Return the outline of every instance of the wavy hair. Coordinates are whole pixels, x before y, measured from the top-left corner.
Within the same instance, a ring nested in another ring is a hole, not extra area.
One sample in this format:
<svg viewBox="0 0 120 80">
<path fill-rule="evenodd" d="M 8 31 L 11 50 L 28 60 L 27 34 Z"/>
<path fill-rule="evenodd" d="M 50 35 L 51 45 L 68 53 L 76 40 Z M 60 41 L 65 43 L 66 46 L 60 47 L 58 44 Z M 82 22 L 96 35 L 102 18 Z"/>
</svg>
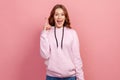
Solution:
<svg viewBox="0 0 120 80">
<path fill-rule="evenodd" d="M 63 25 L 64 27 L 71 28 L 70 23 L 69 15 L 68 14 L 67 10 L 64 5 L 60 4 L 56 4 L 51 11 L 50 15 L 48 19 L 48 21 L 51 26 L 55 26 L 55 22 L 54 18 L 55 10 L 59 8 L 60 8 L 64 11 L 65 17 L 65 21 Z"/>
</svg>

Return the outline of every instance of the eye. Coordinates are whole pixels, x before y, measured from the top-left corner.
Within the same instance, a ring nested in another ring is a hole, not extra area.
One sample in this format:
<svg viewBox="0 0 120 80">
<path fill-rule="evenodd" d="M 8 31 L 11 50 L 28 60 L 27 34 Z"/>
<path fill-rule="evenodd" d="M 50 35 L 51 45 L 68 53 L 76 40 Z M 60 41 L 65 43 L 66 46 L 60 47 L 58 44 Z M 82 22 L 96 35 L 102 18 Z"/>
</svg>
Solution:
<svg viewBox="0 0 120 80">
<path fill-rule="evenodd" d="M 55 16 L 58 16 L 58 14 L 55 14 Z"/>
</svg>

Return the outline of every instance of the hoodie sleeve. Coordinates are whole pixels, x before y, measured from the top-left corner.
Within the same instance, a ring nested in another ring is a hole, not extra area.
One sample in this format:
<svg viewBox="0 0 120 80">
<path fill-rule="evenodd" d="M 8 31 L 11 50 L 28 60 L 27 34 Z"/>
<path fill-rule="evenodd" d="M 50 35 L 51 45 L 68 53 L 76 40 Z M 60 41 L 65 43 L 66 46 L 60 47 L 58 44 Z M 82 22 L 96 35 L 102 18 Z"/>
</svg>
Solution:
<svg viewBox="0 0 120 80">
<path fill-rule="evenodd" d="M 73 30 L 73 41 L 72 46 L 73 56 L 74 54 L 73 58 L 76 69 L 76 74 L 77 80 L 84 80 L 84 77 L 82 67 L 82 61 L 80 55 L 80 50 L 78 49 L 80 49 L 78 36 L 75 30 Z"/>
<path fill-rule="evenodd" d="M 50 55 L 50 50 L 48 36 L 48 31 L 44 30 L 41 32 L 40 39 L 40 52 L 41 56 L 45 59 L 48 59 Z"/>
</svg>

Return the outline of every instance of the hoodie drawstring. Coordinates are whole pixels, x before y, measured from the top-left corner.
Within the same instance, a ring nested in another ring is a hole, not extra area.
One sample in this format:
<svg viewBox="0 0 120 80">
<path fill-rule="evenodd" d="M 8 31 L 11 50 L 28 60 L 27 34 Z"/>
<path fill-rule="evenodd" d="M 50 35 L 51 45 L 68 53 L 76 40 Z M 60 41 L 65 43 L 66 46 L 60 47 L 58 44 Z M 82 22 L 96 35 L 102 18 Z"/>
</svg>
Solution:
<svg viewBox="0 0 120 80">
<path fill-rule="evenodd" d="M 63 44 L 64 32 L 64 27 L 63 25 L 62 33 L 61 46 L 61 50 L 63 48 Z M 56 42 L 57 47 L 58 49 L 58 42 L 56 34 L 56 27 L 54 27 L 54 34 Z"/>
</svg>

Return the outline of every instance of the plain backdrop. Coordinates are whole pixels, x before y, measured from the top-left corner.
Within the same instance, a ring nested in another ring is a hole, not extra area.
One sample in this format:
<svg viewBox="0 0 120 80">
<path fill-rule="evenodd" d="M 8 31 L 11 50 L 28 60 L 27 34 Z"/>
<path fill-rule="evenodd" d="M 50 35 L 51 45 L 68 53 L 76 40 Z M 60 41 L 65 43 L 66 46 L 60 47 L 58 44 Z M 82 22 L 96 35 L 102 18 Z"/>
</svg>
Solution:
<svg viewBox="0 0 120 80">
<path fill-rule="evenodd" d="M 83 62 L 83 67 L 85 78 L 85 80 L 120 80 L 120 4 L 119 6 L 120 2 L 119 0 L 0 0 L 0 80 L 45 80 L 45 67 L 43 59 L 40 57 L 39 44 L 40 33 L 45 22 L 45 17 L 49 16 L 50 12 L 54 5 L 60 3 L 65 5 L 68 11 L 70 18 L 71 22 L 71 26 L 77 31 L 79 37 L 80 43 L 80 52 Z"/>
</svg>

